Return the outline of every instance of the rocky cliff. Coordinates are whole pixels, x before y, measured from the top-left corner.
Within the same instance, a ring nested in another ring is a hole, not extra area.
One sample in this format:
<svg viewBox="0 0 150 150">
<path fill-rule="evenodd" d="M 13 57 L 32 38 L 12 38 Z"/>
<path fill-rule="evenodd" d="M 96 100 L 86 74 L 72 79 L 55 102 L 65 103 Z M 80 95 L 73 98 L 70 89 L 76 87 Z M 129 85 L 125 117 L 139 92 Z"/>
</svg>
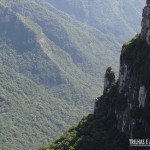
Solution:
<svg viewBox="0 0 150 150">
<path fill-rule="evenodd" d="M 149 68 L 150 62 L 150 33 L 149 35 L 150 29 L 150 1 L 148 0 L 147 1 L 147 6 L 145 6 L 143 11 L 142 26 L 142 30 L 140 35 L 136 35 L 132 40 L 124 44 L 122 48 L 122 52 L 120 58 L 120 62 L 119 79 L 116 84 L 116 87 L 119 95 L 122 95 L 127 103 L 126 107 L 120 112 L 117 108 L 113 107 L 111 110 L 115 113 L 117 120 L 118 124 L 117 125 L 119 130 L 127 135 L 127 137 L 132 138 L 145 138 L 149 136 L 150 119 L 150 84 L 150 66 Z M 105 81 L 109 81 L 109 83 L 104 82 L 104 92 L 106 88 L 106 87 L 111 89 L 112 85 L 111 81 L 107 78 L 109 77 L 105 75 Z M 95 105 L 95 107 L 96 111 L 98 108 L 96 107 L 99 102 L 97 101 Z M 107 68 L 106 73 L 108 73 Z M 98 99 L 101 101 L 101 98 Z"/>
<path fill-rule="evenodd" d="M 118 85 L 118 92 L 123 95 L 126 99 L 128 104 L 123 113 L 116 113 L 118 120 L 119 129 L 124 133 L 131 138 L 141 138 L 145 138 L 145 136 L 149 136 L 150 116 L 149 118 L 150 112 L 149 110 L 150 106 L 150 83 L 149 85 L 150 77 L 150 70 L 149 66 L 150 58 L 150 25 L 150 1 L 148 0 L 147 1 L 147 5 L 144 9 L 143 11 L 142 28 L 141 34 L 136 36 L 136 37 L 129 42 L 124 44 L 122 48 L 122 51 L 120 59 L 120 71 Z M 137 134 L 137 130 L 141 132 Z M 141 136 L 142 133 L 142 137 Z"/>
<path fill-rule="evenodd" d="M 146 6 L 144 7 L 142 17 L 143 17 L 142 20 L 142 24 L 141 22 L 142 28 L 141 35 L 141 39 L 146 40 L 149 45 L 150 45 L 150 1 L 148 0 L 146 2 Z"/>
<path fill-rule="evenodd" d="M 64 134 L 60 139 L 56 141 L 51 145 L 45 148 L 40 148 L 43 150 L 56 150 L 60 149 L 65 150 L 128 150 L 133 149 L 129 143 L 129 139 L 150 139 L 150 42 L 149 38 L 150 26 L 150 17 L 148 17 L 150 13 L 150 1 L 147 0 L 147 5 L 144 9 L 143 14 L 142 25 L 142 29 L 141 33 L 136 35 L 133 39 L 127 42 L 122 46 L 122 50 L 120 58 L 120 64 L 119 79 L 115 82 L 115 75 L 111 67 L 106 70 L 104 84 L 104 92 L 102 96 L 97 98 L 95 103 L 94 114 L 91 114 L 86 117 L 82 119 L 78 126 L 74 127 Z M 141 150 L 148 150 L 150 147 L 142 147 Z M 134 148 L 137 150 L 137 147 Z"/>
<path fill-rule="evenodd" d="M 117 84 L 118 92 L 118 93 L 123 95 L 126 98 L 127 102 L 127 106 L 123 112 L 121 113 L 116 112 L 116 114 L 118 121 L 119 129 L 124 133 L 131 138 L 137 138 L 144 138 L 147 134 L 149 129 L 148 129 L 150 125 L 149 118 L 150 110 L 149 112 L 150 104 L 150 83 L 149 85 L 150 77 L 150 70 L 149 66 L 150 58 L 150 47 L 146 41 L 141 40 L 139 35 L 138 34 L 135 38 L 130 41 L 132 43 L 127 43 L 123 45 L 122 52 L 120 59 L 120 71 L 119 80 Z M 138 130 L 142 133 L 137 136 L 137 131 Z M 144 135 L 144 137 L 141 137 L 141 135 L 145 134 Z"/>
</svg>

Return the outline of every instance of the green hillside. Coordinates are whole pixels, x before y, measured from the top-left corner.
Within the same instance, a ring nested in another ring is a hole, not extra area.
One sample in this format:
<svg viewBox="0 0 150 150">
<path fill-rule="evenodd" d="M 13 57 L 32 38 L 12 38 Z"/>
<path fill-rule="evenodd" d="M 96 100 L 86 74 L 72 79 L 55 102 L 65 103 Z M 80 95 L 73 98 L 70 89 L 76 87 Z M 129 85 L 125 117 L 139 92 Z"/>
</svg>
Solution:
<svg viewBox="0 0 150 150">
<path fill-rule="evenodd" d="M 91 111 L 91 105 L 93 108 L 93 103 L 92 99 L 97 95 L 102 92 L 103 86 L 103 77 L 105 68 L 111 64 L 117 70 L 118 66 L 119 56 L 118 48 L 121 46 L 117 39 L 113 36 L 108 35 L 100 30 L 88 25 L 86 25 L 70 17 L 68 14 L 64 13 L 45 1 L 33 0 L 0 0 L 0 120 L 2 120 L 0 124 L 0 149 L 9 150 L 7 149 L 18 150 L 35 149 L 40 145 L 49 143 L 56 139 L 62 132 L 75 123 L 85 114 Z"/>
<path fill-rule="evenodd" d="M 127 1 L 121 0 L 104 0 L 106 1 L 98 0 L 93 0 L 95 1 L 87 0 L 65 0 L 61 1 L 51 0 L 44 0 L 48 2 L 49 2 L 55 7 L 63 11 L 68 14 L 73 18 L 77 19 L 91 26 L 96 28 L 100 31 L 108 35 L 113 36 L 118 41 L 122 43 L 130 38 L 140 30 L 140 24 L 142 8 L 144 7 L 145 1 L 137 0 L 125 0 Z"/>
<path fill-rule="evenodd" d="M 60 138 L 50 145 L 43 147 L 39 148 L 39 150 L 104 150 L 102 149 L 109 150 L 128 150 L 128 138 L 117 129 L 117 121 L 116 116 L 114 112 L 112 114 L 112 109 L 116 107 L 121 111 L 125 110 L 126 104 L 126 99 L 123 99 L 123 97 L 117 93 L 117 86 L 114 86 L 109 93 L 105 94 L 101 97 L 101 104 L 99 110 L 93 114 L 90 114 L 82 119 L 77 126 L 75 126 L 71 128 L 60 137 Z"/>
<path fill-rule="evenodd" d="M 1 130 L 1 143 L 0 148 L 5 150 L 6 149 L 32 149 L 43 143 L 51 142 L 54 139 L 70 124 L 65 123 L 72 120 L 76 120 L 76 116 L 70 116 L 66 114 L 72 114 L 72 110 L 76 114 L 80 115 L 79 111 L 73 109 L 69 106 L 65 100 L 63 101 L 57 98 L 57 99 L 42 87 L 41 87 L 31 80 L 27 78 L 21 74 L 17 73 L 15 70 L 5 66 L 0 66 L 0 84 L 1 82 L 0 91 L 1 95 L 0 98 L 1 105 L 0 106 L 0 116 L 1 124 L 0 122 Z M 48 142 L 46 137 L 50 137 L 49 138 Z M 61 119 L 65 116 L 63 115 L 67 116 L 63 119 Z M 50 132 L 46 131 L 50 130 Z"/>
<path fill-rule="evenodd" d="M 89 104 L 92 103 L 92 98 L 99 93 L 101 89 L 100 84 L 102 81 L 97 82 L 99 76 L 103 75 L 97 68 L 103 69 L 107 66 L 99 64 L 104 61 L 106 51 L 115 57 L 115 53 L 104 46 L 106 42 L 105 36 L 103 42 L 99 43 L 99 35 L 97 35 L 97 31 L 89 28 L 85 28 L 77 23 L 66 20 L 48 10 L 33 2 L 29 3 L 31 1 L 19 1 L 14 4 L 14 1 L 10 1 L 0 6 L 0 63 L 1 76 L 0 83 L 1 88 L 0 93 L 1 98 L 0 119 L 1 121 L 1 149 L 32 149 L 42 144 L 50 142 L 60 135 L 60 133 L 79 120 L 83 114 L 87 113 L 91 109 Z M 32 16 L 26 18 L 26 14 L 32 12 Z M 21 6 L 24 6 L 24 12 L 21 12 Z M 115 44 L 109 40 L 110 43 L 108 47 Z M 114 59 L 110 60 L 106 57 L 108 60 L 108 64 Z M 11 2 L 16 6 L 10 6 Z M 97 63 L 100 58 L 101 62 Z M 95 35 L 91 34 L 95 31 Z M 100 54 L 96 52 L 100 50 Z"/>
</svg>

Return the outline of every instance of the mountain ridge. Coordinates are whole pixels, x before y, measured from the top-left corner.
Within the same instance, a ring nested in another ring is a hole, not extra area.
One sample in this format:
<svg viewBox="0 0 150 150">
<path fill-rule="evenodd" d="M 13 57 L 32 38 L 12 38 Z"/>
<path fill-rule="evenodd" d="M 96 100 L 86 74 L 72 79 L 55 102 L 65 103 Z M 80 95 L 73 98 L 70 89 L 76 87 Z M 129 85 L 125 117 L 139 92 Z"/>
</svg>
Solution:
<svg viewBox="0 0 150 150">
<path fill-rule="evenodd" d="M 117 35 L 117 38 L 115 37 L 122 45 L 129 37 L 131 38 L 133 34 L 134 34 L 139 30 L 139 26 L 138 29 L 135 25 L 141 20 L 135 20 L 138 22 L 133 22 L 134 20 L 131 15 L 131 19 L 129 14 L 135 14 L 134 17 L 141 13 L 140 11 L 144 5 L 145 4 L 141 1 L 135 2 L 134 0 L 130 1 L 116 1 L 118 0 L 113 1 L 113 6 L 110 0 L 103 2 L 96 0 L 92 2 L 88 0 L 84 1 L 77 1 L 73 0 L 73 1 L 66 0 L 65 3 L 52 0 L 47 0 L 47 2 L 50 2 L 54 7 L 58 8 L 66 13 L 70 15 L 72 15 L 78 20 L 96 28 L 101 31 L 105 33 L 110 34 L 111 31 L 112 35 L 110 36 Z M 123 29 L 129 32 L 125 32 L 121 29 Z M 130 31 L 132 34 L 128 35 Z M 136 4 L 138 3 L 140 5 L 135 5 L 136 2 Z M 115 17 L 115 20 L 111 19 Z M 121 23 L 120 19 L 121 20 L 123 21 Z M 123 35 L 125 36 L 121 36 L 121 34 Z M 127 15 L 125 14 L 130 13 Z"/>
</svg>

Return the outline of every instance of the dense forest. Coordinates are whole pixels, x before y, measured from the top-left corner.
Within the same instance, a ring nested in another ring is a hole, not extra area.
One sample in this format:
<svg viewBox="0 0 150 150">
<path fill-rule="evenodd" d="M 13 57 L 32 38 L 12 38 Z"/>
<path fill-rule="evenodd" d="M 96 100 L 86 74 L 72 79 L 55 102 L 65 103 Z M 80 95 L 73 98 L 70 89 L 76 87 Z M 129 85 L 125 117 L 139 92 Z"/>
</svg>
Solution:
<svg viewBox="0 0 150 150">
<path fill-rule="evenodd" d="M 139 1 L 135 6 L 135 0 L 125 1 L 127 2 L 114 0 L 112 4 L 111 0 L 101 1 L 96 0 L 92 4 L 90 0 L 81 1 L 71 0 L 58 1 L 48 0 L 0 0 L 0 121 L 0 149 L 5 150 L 24 150 L 37 148 L 41 145 L 50 143 L 59 137 L 66 130 L 81 119 L 83 115 L 93 111 L 95 97 L 103 93 L 103 78 L 105 70 L 108 66 L 112 65 L 117 74 L 119 66 L 119 62 L 120 48 L 123 42 L 140 30 L 140 26 L 141 12 L 145 2 Z"/>
</svg>

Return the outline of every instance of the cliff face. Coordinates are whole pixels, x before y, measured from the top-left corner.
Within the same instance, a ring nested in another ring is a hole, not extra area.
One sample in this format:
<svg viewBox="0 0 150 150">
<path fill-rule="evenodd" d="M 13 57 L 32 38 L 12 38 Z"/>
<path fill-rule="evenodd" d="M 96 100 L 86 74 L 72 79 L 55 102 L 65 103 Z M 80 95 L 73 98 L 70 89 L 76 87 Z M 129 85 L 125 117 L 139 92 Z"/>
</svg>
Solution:
<svg viewBox="0 0 150 150">
<path fill-rule="evenodd" d="M 148 136 L 150 124 L 150 117 L 148 116 L 150 113 L 149 109 L 150 109 L 150 69 L 149 65 L 150 63 L 150 33 L 149 35 L 150 27 L 150 1 L 148 0 L 147 1 L 147 5 L 148 6 L 144 7 L 143 13 L 142 26 L 142 30 L 140 35 L 136 35 L 132 40 L 124 44 L 122 48 L 122 51 L 120 59 L 120 64 L 119 79 L 117 83 L 116 84 L 117 90 L 119 95 L 122 95 L 127 103 L 126 107 L 121 112 L 116 108 L 115 107 L 111 108 L 112 112 L 114 112 L 116 116 L 117 120 L 117 126 L 119 130 L 127 135 L 127 137 L 132 138 L 144 138 Z M 96 101 L 95 108 L 96 112 L 100 104 L 101 98 L 98 98 L 100 99 Z M 104 86 L 104 92 L 108 92 L 106 90 L 105 91 L 106 87 L 111 89 L 109 85 L 108 87 L 105 82 Z M 105 74 L 105 80 L 106 82 L 108 78 Z M 138 133 L 136 132 L 138 129 Z M 107 74 L 107 69 L 106 72 Z"/>
<path fill-rule="evenodd" d="M 116 115 L 118 120 L 118 126 L 119 130 L 126 134 L 129 138 L 134 138 L 138 136 L 139 136 L 139 139 L 142 133 L 144 135 L 143 139 L 147 134 L 149 129 L 148 129 L 150 125 L 149 122 L 149 117 L 147 117 L 149 112 L 150 100 L 150 88 L 149 84 L 150 76 L 149 77 L 150 70 L 148 66 L 149 59 L 150 53 L 150 46 L 148 46 L 147 42 L 140 39 L 139 35 L 136 35 L 138 36 L 133 39 L 132 39 L 130 44 L 127 43 L 123 45 L 120 61 L 120 70 L 119 79 L 117 87 L 118 89 L 118 93 L 123 95 L 126 99 L 128 104 L 124 111 L 120 113 L 116 111 Z M 141 130 L 139 135 L 136 134 L 135 130 Z"/>
<path fill-rule="evenodd" d="M 143 13 L 142 26 L 142 30 L 140 36 L 138 35 L 133 39 L 129 42 L 123 45 L 122 49 L 122 53 L 120 59 L 120 71 L 118 85 L 118 92 L 123 95 L 126 99 L 128 104 L 126 108 L 122 114 L 116 112 L 116 115 L 118 119 L 118 126 L 120 130 L 131 138 L 138 138 L 136 137 L 142 138 L 148 135 L 150 124 L 148 114 L 149 116 L 150 111 L 148 111 L 150 107 L 150 83 L 149 85 L 150 78 L 149 73 L 150 75 L 150 69 L 148 65 L 150 61 L 150 33 L 150 1 L 148 0 L 147 1 L 147 6 L 144 8 Z M 137 130 L 140 130 L 141 133 L 139 134 L 136 133 Z M 145 136 L 143 137 L 139 137 L 142 135 L 141 134 Z"/>
<path fill-rule="evenodd" d="M 147 0 L 146 4 L 148 4 L 144 7 L 142 17 L 143 17 L 142 20 L 142 24 L 141 22 L 142 27 L 141 36 L 142 39 L 147 41 L 147 42 L 150 46 L 150 1 L 148 0 Z"/>
<path fill-rule="evenodd" d="M 104 95 L 101 97 L 97 98 L 95 105 L 95 114 L 100 111 L 102 104 L 105 101 L 107 101 L 108 94 L 114 91 L 113 90 L 114 86 L 117 90 L 115 94 L 110 98 L 113 99 L 116 95 L 120 96 L 119 101 L 117 102 L 116 97 L 114 102 L 108 104 L 110 108 L 108 112 L 113 114 L 114 112 L 116 119 L 117 117 L 117 123 L 116 125 L 120 132 L 124 133 L 128 138 L 149 138 L 150 118 L 149 116 L 150 112 L 150 67 L 149 69 L 150 61 L 150 46 L 148 46 L 148 42 L 141 39 L 140 35 L 136 35 L 132 40 L 124 44 L 122 48 L 122 51 L 120 59 L 120 64 L 119 79 L 116 83 L 116 85 L 112 85 L 110 81 L 109 84 L 104 83 Z M 105 75 L 105 81 L 107 81 L 109 77 Z M 107 68 L 106 73 L 107 74 L 108 70 Z M 124 108 L 120 110 L 120 107 Z M 119 104 L 118 105 L 114 105 L 117 103 Z"/>
</svg>

